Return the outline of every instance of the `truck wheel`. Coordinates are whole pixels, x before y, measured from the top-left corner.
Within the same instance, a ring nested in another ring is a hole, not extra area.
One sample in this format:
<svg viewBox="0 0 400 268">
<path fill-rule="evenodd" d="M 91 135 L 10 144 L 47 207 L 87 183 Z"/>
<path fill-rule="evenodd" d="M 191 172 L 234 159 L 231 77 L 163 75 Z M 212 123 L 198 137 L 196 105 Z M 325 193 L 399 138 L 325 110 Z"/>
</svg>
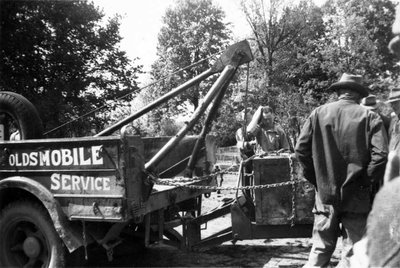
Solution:
<svg viewBox="0 0 400 268">
<path fill-rule="evenodd" d="M 8 205 L 0 214 L 0 267 L 64 267 L 65 263 L 65 249 L 45 209 L 39 205 L 31 202 L 23 201 L 19 201 Z"/>
<path fill-rule="evenodd" d="M 0 140 L 10 140 L 11 133 L 17 133 L 19 130 L 19 139 L 37 139 L 42 137 L 43 131 L 43 125 L 38 112 L 32 103 L 23 96 L 13 92 L 4 91 L 0 91 Z"/>
</svg>

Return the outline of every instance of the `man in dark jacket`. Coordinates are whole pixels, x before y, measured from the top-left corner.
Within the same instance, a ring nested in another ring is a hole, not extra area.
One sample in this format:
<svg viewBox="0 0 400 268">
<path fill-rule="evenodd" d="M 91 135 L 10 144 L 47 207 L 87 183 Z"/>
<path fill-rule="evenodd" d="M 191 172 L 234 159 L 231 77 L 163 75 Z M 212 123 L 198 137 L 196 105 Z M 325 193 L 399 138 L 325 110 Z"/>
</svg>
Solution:
<svg viewBox="0 0 400 268">
<path fill-rule="evenodd" d="M 368 96 L 368 89 L 361 84 L 361 76 L 347 74 L 343 74 L 339 82 L 333 84 L 330 88 L 338 93 L 339 99 L 335 102 L 323 105 L 315 109 L 306 121 L 299 136 L 295 151 L 299 161 L 303 168 L 304 177 L 315 185 L 316 192 L 315 205 L 313 210 L 314 214 L 313 244 L 306 267 L 313 266 L 323 267 L 329 265 L 330 259 L 335 249 L 338 236 L 342 235 L 343 241 L 342 259 L 340 265 L 344 267 L 349 266 L 349 258 L 352 254 L 352 247 L 354 243 L 361 239 L 365 231 L 366 220 L 371 207 L 370 196 L 370 184 L 383 175 L 388 153 L 388 143 L 382 120 L 379 115 L 359 105 L 361 98 Z"/>
<path fill-rule="evenodd" d="M 393 111 L 392 116 L 390 123 L 388 132 L 389 138 L 389 151 L 399 151 L 400 149 L 400 119 L 399 121 L 400 113 L 400 88 L 395 88 L 391 89 L 387 103 L 391 105 Z"/>
</svg>

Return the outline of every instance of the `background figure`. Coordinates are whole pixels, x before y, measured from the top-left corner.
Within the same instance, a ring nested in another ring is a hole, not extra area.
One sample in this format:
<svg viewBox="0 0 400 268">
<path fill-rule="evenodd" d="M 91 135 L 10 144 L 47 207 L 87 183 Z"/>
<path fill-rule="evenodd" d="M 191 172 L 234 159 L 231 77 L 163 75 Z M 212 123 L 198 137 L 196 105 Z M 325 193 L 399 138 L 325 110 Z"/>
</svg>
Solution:
<svg viewBox="0 0 400 268">
<path fill-rule="evenodd" d="M 389 97 L 387 103 L 389 103 L 390 104 L 392 108 L 394 113 L 391 119 L 391 120 L 388 132 L 389 138 L 389 151 L 395 151 L 399 150 L 400 144 L 400 124 L 399 120 L 400 112 L 400 88 L 395 88 L 390 91 Z"/>
<path fill-rule="evenodd" d="M 298 136 L 300 133 L 300 124 L 299 119 L 297 116 L 297 111 L 293 110 L 294 111 L 289 112 L 288 125 L 288 136 L 290 144 L 291 151 L 294 150 L 294 146 L 296 145 Z"/>
<path fill-rule="evenodd" d="M 385 129 L 386 132 L 388 132 L 391 119 L 390 114 L 388 112 L 384 113 L 383 109 L 387 110 L 385 104 L 378 100 L 377 99 L 375 95 L 369 95 L 362 99 L 360 105 L 366 108 L 367 109 L 377 113 L 381 118 L 383 122 Z M 383 177 L 379 177 L 371 186 L 371 202 L 373 202 L 375 196 L 383 184 Z"/>
<path fill-rule="evenodd" d="M 387 139 L 382 120 L 377 113 L 368 111 L 359 104 L 361 98 L 368 95 L 368 89 L 362 85 L 361 76 L 343 74 L 339 82 L 333 84 L 330 88 L 338 93 L 339 99 L 335 102 L 323 105 L 315 109 L 307 119 L 301 131 L 295 151 L 300 164 L 303 168 L 304 177 L 314 185 L 316 190 L 314 212 L 313 244 L 306 267 L 325 267 L 329 265 L 331 257 L 335 249 L 338 237 L 342 236 L 343 245 L 340 264 L 344 267 L 349 267 L 353 244 L 360 240 L 364 234 L 366 225 L 366 219 L 371 207 L 370 196 L 370 183 L 382 177 L 387 159 Z"/>
<path fill-rule="evenodd" d="M 255 145 L 255 141 L 253 136 L 251 134 L 247 133 L 246 132 L 246 126 L 250 121 L 252 117 L 253 113 L 253 110 L 251 108 L 247 108 L 240 112 L 239 117 L 241 122 L 243 126 L 236 131 L 235 136 L 237 144 L 236 144 L 238 149 L 241 160 L 244 160 L 254 155 L 255 151 L 254 149 Z"/>
<path fill-rule="evenodd" d="M 386 104 L 378 100 L 377 99 L 375 95 L 369 95 L 362 99 L 360 105 L 366 108 L 379 114 L 384 124 L 386 132 L 387 131 L 388 132 L 390 124 L 391 118 L 390 112 L 391 108 Z"/>
<path fill-rule="evenodd" d="M 281 126 L 278 125 L 275 121 L 275 115 L 272 110 L 269 106 L 260 106 L 254 114 L 251 121 L 247 127 L 247 132 L 255 136 L 257 143 L 257 149 L 261 151 L 261 153 L 282 152 L 290 152 L 290 148 L 286 134 Z"/>
<path fill-rule="evenodd" d="M 237 130 L 235 135 L 237 143 L 237 147 L 240 155 L 241 161 L 246 160 L 253 156 L 255 153 L 255 149 L 256 141 L 254 140 L 254 136 L 246 132 L 246 124 L 251 121 L 252 115 L 252 109 L 247 107 L 247 110 L 243 110 L 241 115 L 243 126 Z M 242 183 L 243 186 L 249 186 L 254 184 L 252 180 L 253 176 L 249 175 L 252 173 L 253 169 L 252 165 L 252 161 L 243 161 L 243 170 L 239 171 L 244 173 Z M 252 200 L 252 194 L 250 190 L 244 190 L 243 193 L 248 201 Z"/>
<path fill-rule="evenodd" d="M 219 176 L 219 177 L 220 178 L 218 182 L 218 176 L 216 176 L 216 180 L 217 180 L 216 182 L 218 187 L 222 187 L 223 181 L 223 173 L 220 173 Z M 214 169 L 214 173 L 216 173 L 221 172 L 221 170 L 219 166 L 220 165 L 215 165 Z M 220 194 L 221 192 L 221 190 L 217 190 L 217 194 Z"/>
<path fill-rule="evenodd" d="M 367 228 L 367 234 L 362 240 L 355 245 L 354 250 L 355 255 L 352 260 L 353 267 L 367 268 L 368 267 L 400 267 L 400 216 L 400 176 L 400 158 L 397 150 L 399 138 L 398 123 L 400 112 L 400 89 L 392 89 L 389 95 L 388 103 L 392 106 L 394 112 L 389 130 L 389 155 L 385 173 L 383 186 L 376 196 L 373 205 L 371 213 L 368 217 Z M 393 34 L 397 35 L 389 42 L 389 48 L 395 55 L 400 56 L 400 7 L 398 4 L 397 8 L 395 21 L 392 28 Z"/>
</svg>

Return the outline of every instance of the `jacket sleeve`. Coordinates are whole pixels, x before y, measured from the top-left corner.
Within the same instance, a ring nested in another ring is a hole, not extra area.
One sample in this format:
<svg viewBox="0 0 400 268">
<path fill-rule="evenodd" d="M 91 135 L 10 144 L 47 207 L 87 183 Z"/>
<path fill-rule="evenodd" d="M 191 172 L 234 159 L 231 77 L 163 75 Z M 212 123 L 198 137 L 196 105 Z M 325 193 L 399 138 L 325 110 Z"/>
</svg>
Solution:
<svg viewBox="0 0 400 268">
<path fill-rule="evenodd" d="M 372 182 L 376 181 L 382 178 L 384 174 L 385 168 L 387 162 L 388 150 L 388 138 L 386 130 L 385 130 L 383 122 L 377 114 L 376 116 L 371 116 L 370 122 L 371 126 L 370 141 L 370 149 L 371 159 L 367 169 L 367 174 L 371 181 Z"/>
<path fill-rule="evenodd" d="M 259 123 L 261 119 L 262 113 L 262 106 L 260 106 L 256 111 L 253 116 L 250 122 L 247 127 L 247 132 L 252 134 L 255 135 L 260 131 L 260 128 Z"/>
<path fill-rule="evenodd" d="M 316 186 L 316 179 L 315 172 L 312 155 L 312 136 L 313 132 L 312 127 L 312 120 L 310 116 L 306 121 L 301 131 L 296 145 L 295 152 L 297 158 L 299 162 L 303 169 L 303 174 L 305 178 L 315 186 Z"/>
<path fill-rule="evenodd" d="M 285 130 L 284 132 L 283 128 L 279 127 L 280 137 L 279 135 L 280 140 L 280 144 L 281 148 L 279 149 L 284 149 L 285 152 L 290 152 L 291 150 L 288 140 L 288 135 L 287 137 Z"/>
</svg>

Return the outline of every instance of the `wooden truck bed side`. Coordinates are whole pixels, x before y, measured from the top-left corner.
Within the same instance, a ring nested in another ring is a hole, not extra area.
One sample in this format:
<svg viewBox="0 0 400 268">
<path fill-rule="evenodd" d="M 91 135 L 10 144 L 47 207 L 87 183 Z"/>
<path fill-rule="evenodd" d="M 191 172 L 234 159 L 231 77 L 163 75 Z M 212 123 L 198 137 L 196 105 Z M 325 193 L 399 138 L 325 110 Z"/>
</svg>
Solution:
<svg viewBox="0 0 400 268">
<path fill-rule="evenodd" d="M 34 180 L 44 186 L 60 204 L 65 215 L 71 220 L 104 221 L 121 222 L 139 218 L 150 212 L 175 203 L 201 195 L 204 191 L 184 189 L 174 186 L 152 185 L 144 171 L 144 162 L 152 155 L 143 156 L 148 147 L 159 147 L 168 140 L 156 138 L 154 143 L 149 138 L 144 141 L 139 136 L 132 136 L 121 139 L 116 135 L 115 137 L 109 137 L 33 140 L 26 140 L 22 142 L 5 142 L 0 144 L 0 180 L 14 176 L 20 176 Z M 180 161 L 185 156 L 180 149 L 178 154 L 172 153 L 165 163 L 161 162 L 160 166 L 163 170 L 169 164 Z M 188 156 L 193 148 L 195 139 L 183 140 L 182 144 Z"/>
</svg>

